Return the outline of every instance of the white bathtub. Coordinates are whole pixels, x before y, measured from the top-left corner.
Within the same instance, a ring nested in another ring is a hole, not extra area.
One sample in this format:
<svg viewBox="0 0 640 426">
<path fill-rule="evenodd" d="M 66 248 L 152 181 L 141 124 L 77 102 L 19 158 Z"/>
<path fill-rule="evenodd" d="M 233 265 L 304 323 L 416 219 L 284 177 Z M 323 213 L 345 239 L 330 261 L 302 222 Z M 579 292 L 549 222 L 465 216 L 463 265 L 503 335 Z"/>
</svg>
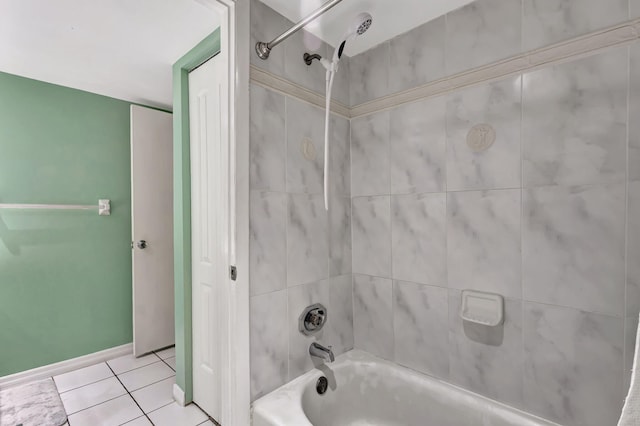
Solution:
<svg viewBox="0 0 640 426">
<path fill-rule="evenodd" d="M 252 410 L 252 426 L 363 426 L 367 425 L 390 426 L 526 426 L 557 425 L 456 387 L 447 383 L 375 357 L 365 352 L 354 350 L 338 357 L 335 362 L 313 370 L 255 401 Z M 329 388 L 324 395 L 317 394 L 316 381 L 323 375 L 328 379 Z"/>
</svg>

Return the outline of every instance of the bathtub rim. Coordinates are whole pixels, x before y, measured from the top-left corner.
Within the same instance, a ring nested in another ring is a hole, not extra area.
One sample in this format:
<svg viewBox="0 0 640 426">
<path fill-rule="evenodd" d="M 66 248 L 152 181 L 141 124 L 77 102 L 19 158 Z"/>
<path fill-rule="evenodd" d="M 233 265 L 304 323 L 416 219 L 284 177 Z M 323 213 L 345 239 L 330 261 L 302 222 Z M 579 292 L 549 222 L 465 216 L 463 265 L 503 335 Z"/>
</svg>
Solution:
<svg viewBox="0 0 640 426">
<path fill-rule="evenodd" d="M 383 367 L 399 371 L 401 375 L 406 375 L 416 378 L 433 382 L 437 386 L 441 386 L 475 399 L 484 405 L 518 416 L 531 421 L 536 421 L 542 426 L 563 426 L 550 420 L 522 410 L 497 400 L 492 399 L 435 376 L 378 357 L 360 349 L 352 349 L 336 357 L 335 362 L 330 364 L 323 364 L 290 381 L 257 399 L 251 403 L 251 413 L 252 425 L 258 426 L 279 425 L 313 426 L 304 411 L 302 401 L 306 386 L 325 374 L 324 368 L 340 367 L 352 363 L 374 363 Z M 253 423 L 256 418 L 264 423 Z M 293 420 L 297 423 L 287 423 Z"/>
</svg>

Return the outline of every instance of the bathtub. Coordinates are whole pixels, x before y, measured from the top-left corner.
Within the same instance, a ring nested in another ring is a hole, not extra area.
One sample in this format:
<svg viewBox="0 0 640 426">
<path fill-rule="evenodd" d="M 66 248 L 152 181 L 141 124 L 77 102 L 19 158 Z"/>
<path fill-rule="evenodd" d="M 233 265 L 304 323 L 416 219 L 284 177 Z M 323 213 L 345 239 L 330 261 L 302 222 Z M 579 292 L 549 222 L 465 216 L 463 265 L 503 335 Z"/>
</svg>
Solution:
<svg viewBox="0 0 640 426">
<path fill-rule="evenodd" d="M 367 425 L 396 426 L 525 426 L 559 425 L 517 410 L 439 380 L 375 357 L 363 351 L 354 350 L 338 357 L 334 363 L 324 365 L 311 371 L 255 401 L 252 407 L 252 426 L 363 426 Z M 316 383 L 321 376 L 327 377 L 329 387 L 322 396 L 316 390 Z"/>
</svg>

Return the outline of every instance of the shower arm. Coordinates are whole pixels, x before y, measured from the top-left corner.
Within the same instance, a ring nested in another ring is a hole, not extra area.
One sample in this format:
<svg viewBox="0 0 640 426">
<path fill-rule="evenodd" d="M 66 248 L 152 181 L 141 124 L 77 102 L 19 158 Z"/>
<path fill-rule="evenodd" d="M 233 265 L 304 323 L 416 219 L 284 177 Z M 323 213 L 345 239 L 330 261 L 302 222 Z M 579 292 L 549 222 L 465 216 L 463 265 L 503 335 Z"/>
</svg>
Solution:
<svg viewBox="0 0 640 426">
<path fill-rule="evenodd" d="M 271 49 L 285 40 L 312 21 L 319 16 L 323 14 L 343 0 L 329 0 L 319 8 L 309 15 L 297 23 L 292 27 L 274 39 L 270 42 L 257 42 L 255 48 L 258 57 L 264 60 L 268 59 Z"/>
</svg>

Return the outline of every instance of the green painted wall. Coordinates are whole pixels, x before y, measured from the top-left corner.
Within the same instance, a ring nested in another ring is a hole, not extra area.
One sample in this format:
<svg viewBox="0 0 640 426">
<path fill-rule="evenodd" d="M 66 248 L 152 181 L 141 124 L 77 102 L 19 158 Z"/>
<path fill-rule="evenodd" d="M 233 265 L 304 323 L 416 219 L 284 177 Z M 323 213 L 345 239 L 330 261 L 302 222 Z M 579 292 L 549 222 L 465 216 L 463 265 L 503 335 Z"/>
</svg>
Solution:
<svg viewBox="0 0 640 426">
<path fill-rule="evenodd" d="M 0 203 L 97 204 L 98 198 L 111 198 L 112 216 L 100 217 L 97 212 L 0 210 L 0 376 L 83 355 L 127 343 L 132 341 L 131 262 L 130 243 L 130 164 L 129 103 L 72 89 L 0 73 Z"/>
</svg>

